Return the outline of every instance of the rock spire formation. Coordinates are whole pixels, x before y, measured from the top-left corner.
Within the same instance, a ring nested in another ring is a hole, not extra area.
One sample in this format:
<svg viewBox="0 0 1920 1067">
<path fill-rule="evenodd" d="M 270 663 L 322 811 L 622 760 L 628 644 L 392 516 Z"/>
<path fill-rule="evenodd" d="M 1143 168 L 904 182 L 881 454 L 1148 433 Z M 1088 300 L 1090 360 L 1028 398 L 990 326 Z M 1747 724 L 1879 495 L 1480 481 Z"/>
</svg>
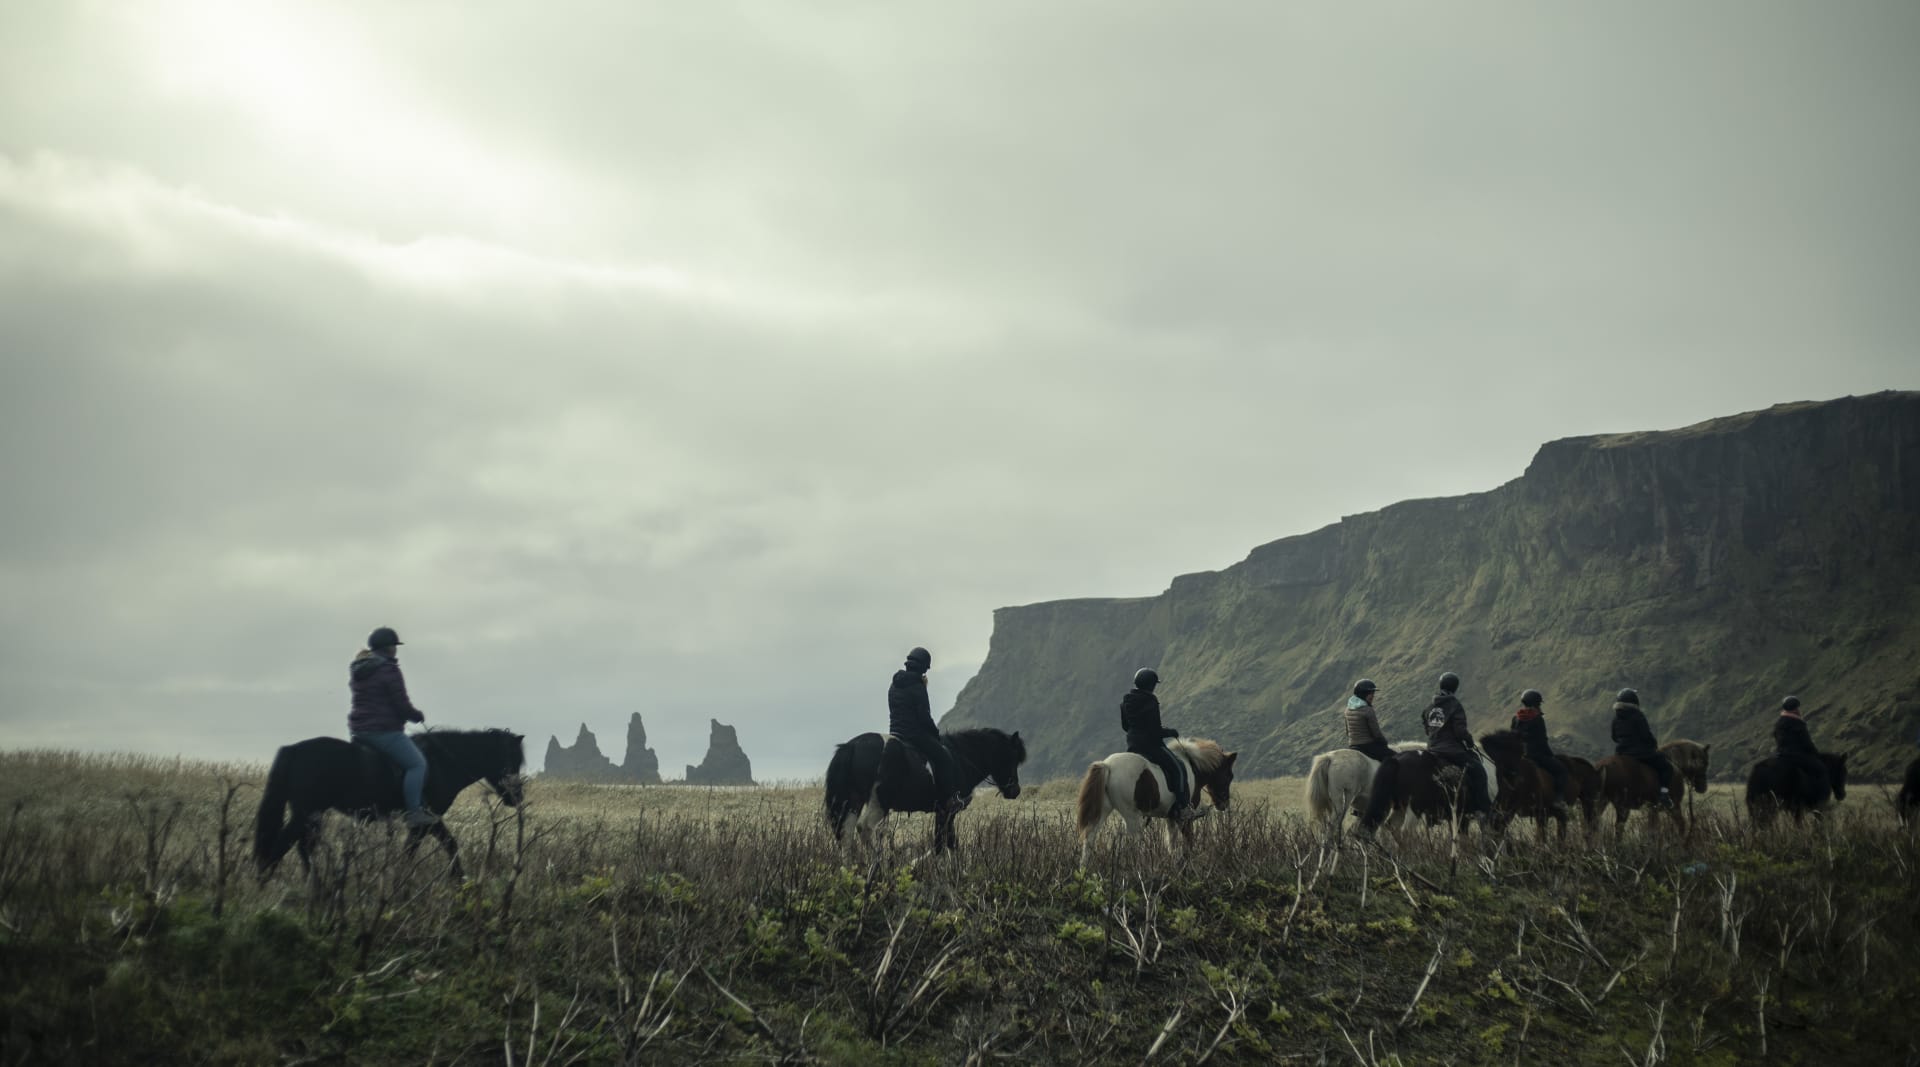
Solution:
<svg viewBox="0 0 1920 1067">
<path fill-rule="evenodd" d="M 542 773 L 553 778 L 616 784 L 660 784 L 657 755 L 646 745 L 645 729 L 640 715 L 634 712 L 628 725 L 625 755 L 622 764 L 616 765 L 600 751 L 596 737 L 583 722 L 573 746 L 562 746 L 556 737 L 550 737 Z"/>
<path fill-rule="evenodd" d="M 711 732 L 708 752 L 700 765 L 687 765 L 685 781 L 689 784 L 714 785 L 753 785 L 750 761 L 739 745 L 735 728 L 710 719 Z"/>
<path fill-rule="evenodd" d="M 1024 732 L 1033 778 L 1070 774 L 1121 746 L 1115 709 L 1135 667 L 1156 666 L 1167 724 L 1239 748 L 1242 774 L 1301 774 L 1314 753 L 1345 743 L 1339 712 L 1352 681 L 1366 675 L 1381 684 L 1380 720 L 1392 740 L 1420 738 L 1417 718 L 1441 671 L 1459 672 L 1470 725 L 1477 734 L 1507 726 L 1522 689 L 1542 689 L 1552 730 L 1575 756 L 1608 755 L 1611 697 L 1620 687 L 1637 687 L 1658 738 L 1712 742 L 1714 777 L 1738 777 L 1772 749 L 1770 729 L 1781 696 L 1794 692 L 1807 704 L 1816 744 L 1850 755 L 1853 775 L 1884 780 L 1900 773 L 1920 722 L 1920 392 L 1888 392 L 1829 401 L 1784 404 L 1674 430 L 1579 437 L 1545 443 L 1519 479 L 1471 496 L 1405 501 L 1257 548 L 1224 571 L 1181 575 L 1159 597 L 1057 601 L 996 610 L 988 656 L 941 723 L 945 729 L 987 725 Z"/>
</svg>

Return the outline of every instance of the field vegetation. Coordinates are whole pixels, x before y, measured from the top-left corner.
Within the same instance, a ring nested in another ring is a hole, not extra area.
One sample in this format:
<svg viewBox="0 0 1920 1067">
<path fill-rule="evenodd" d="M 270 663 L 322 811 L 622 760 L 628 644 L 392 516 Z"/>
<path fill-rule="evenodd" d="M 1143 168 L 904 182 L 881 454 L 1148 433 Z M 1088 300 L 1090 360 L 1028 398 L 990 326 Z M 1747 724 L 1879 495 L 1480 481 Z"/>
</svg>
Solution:
<svg viewBox="0 0 1920 1067">
<path fill-rule="evenodd" d="M 1236 782 L 1234 812 L 1205 822 L 1192 854 L 1172 857 L 1158 839 L 1108 838 L 1084 870 L 1070 823 L 1075 782 L 1044 782 L 1012 803 L 984 793 L 962 817 L 960 857 L 926 857 L 926 818 L 896 818 L 893 846 L 871 855 L 835 843 L 822 822 L 818 788 L 595 787 L 534 780 L 518 810 L 472 788 L 450 814 L 469 878 L 455 882 L 435 849 L 408 854 L 396 829 L 332 819 L 310 878 L 295 858 L 258 882 L 248 854 L 262 768 L 46 753 L 0 754 L 0 1062 L 118 1064 L 1126 1063 L 1535 1064 L 1920 1063 L 1913 990 L 1920 987 L 1920 846 L 1892 820 L 1885 789 L 1861 784 L 1825 823 L 1758 834 L 1731 806 L 1738 787 L 1717 784 L 1687 837 L 1642 833 L 1539 846 L 1528 826 L 1491 849 L 1436 833 L 1379 850 L 1327 840 L 1300 817 L 1298 780 Z"/>
</svg>

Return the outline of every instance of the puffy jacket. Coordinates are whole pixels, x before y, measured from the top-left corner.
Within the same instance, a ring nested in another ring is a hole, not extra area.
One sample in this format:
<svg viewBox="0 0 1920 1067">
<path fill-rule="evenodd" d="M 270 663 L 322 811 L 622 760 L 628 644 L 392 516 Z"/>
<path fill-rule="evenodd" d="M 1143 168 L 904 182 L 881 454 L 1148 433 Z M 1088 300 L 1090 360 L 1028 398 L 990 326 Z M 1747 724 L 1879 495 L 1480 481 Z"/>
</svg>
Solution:
<svg viewBox="0 0 1920 1067">
<path fill-rule="evenodd" d="M 1162 726 L 1159 701 L 1154 694 L 1138 689 L 1134 689 L 1125 694 L 1121 702 L 1121 724 L 1129 743 L 1159 744 L 1165 739 L 1179 736 L 1177 731 Z"/>
<path fill-rule="evenodd" d="M 938 736 L 939 732 L 930 710 L 930 702 L 924 675 L 903 669 L 894 673 L 888 693 L 889 731 L 896 736 Z"/>
<path fill-rule="evenodd" d="M 1659 755 L 1657 742 L 1642 709 L 1638 705 L 1623 703 L 1614 703 L 1614 716 L 1611 726 L 1611 735 L 1618 754 L 1642 758 L 1653 757 Z"/>
<path fill-rule="evenodd" d="M 1354 746 L 1365 745 L 1375 741 L 1385 743 L 1386 739 L 1380 726 L 1375 709 L 1370 704 L 1356 696 L 1348 698 L 1348 705 L 1343 714 L 1349 745 Z"/>
<path fill-rule="evenodd" d="M 362 650 L 350 664 L 351 709 L 347 722 L 351 733 L 383 733 L 403 730 L 407 722 L 424 722 L 424 714 L 411 704 L 397 659 L 391 659 L 370 650 Z"/>
<path fill-rule="evenodd" d="M 1777 752 L 1782 755 L 1795 755 L 1818 756 L 1818 752 L 1811 739 L 1810 732 L 1803 717 L 1783 710 L 1774 723 L 1773 734 Z"/>
<path fill-rule="evenodd" d="M 1526 754 L 1531 757 L 1554 758 L 1542 712 L 1538 708 L 1522 707 L 1514 715 L 1511 725 L 1512 730 L 1522 739 Z"/>
<path fill-rule="evenodd" d="M 1474 744 L 1467 722 L 1463 705 L 1452 693 L 1440 692 L 1423 715 L 1423 722 L 1427 732 L 1429 751 L 1439 756 L 1463 759 L 1473 751 Z"/>
</svg>

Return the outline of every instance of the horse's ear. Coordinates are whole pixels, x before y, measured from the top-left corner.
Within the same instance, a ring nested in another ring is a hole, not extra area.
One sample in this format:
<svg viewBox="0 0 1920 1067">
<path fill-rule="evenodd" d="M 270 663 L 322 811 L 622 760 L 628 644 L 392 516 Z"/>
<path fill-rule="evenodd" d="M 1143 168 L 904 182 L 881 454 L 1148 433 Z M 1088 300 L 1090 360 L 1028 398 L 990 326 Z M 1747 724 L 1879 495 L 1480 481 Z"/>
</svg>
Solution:
<svg viewBox="0 0 1920 1067">
<path fill-rule="evenodd" d="M 1020 733 L 1017 729 L 1012 735 L 1012 741 L 1020 741 Z"/>
<path fill-rule="evenodd" d="M 1850 753 L 1840 753 L 1837 758 L 1837 761 L 1842 764 L 1845 764 Z"/>
<path fill-rule="evenodd" d="M 1225 754 L 1223 761 L 1223 766 L 1231 766 L 1237 758 L 1237 752 L 1229 752 Z"/>
</svg>

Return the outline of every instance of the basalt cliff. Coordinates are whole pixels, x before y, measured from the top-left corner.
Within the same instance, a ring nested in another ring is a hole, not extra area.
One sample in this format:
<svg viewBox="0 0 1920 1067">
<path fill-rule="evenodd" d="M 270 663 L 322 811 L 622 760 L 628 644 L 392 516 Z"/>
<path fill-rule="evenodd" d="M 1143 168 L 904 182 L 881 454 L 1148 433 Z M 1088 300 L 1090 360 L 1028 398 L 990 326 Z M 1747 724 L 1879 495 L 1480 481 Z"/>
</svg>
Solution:
<svg viewBox="0 0 1920 1067">
<path fill-rule="evenodd" d="M 1855 776 L 1889 779 L 1913 757 L 1920 723 L 1920 392 L 1894 392 L 1784 405 L 1675 430 L 1572 438 L 1545 444 L 1521 477 L 1483 494 L 1405 502 L 1259 547 L 1227 570 L 1180 576 L 1158 597 L 1040 603 L 996 610 L 989 654 L 941 725 L 1019 728 L 1027 741 L 1031 779 L 1073 774 L 1121 745 L 1117 705 L 1136 666 L 1156 666 L 1167 724 L 1241 750 L 1244 775 L 1301 774 L 1314 753 L 1345 743 L 1338 713 L 1356 677 L 1376 679 L 1382 720 L 1391 739 L 1420 737 L 1417 716 L 1441 671 L 1454 670 L 1475 732 L 1506 726 L 1523 688 L 1543 690 L 1549 724 L 1564 752 L 1606 755 L 1612 696 L 1622 686 L 1637 687 L 1659 738 L 1712 742 L 1716 777 L 1738 777 L 1771 749 L 1771 724 L 1782 695 L 1800 695 L 1821 748 L 1850 751 Z"/>
</svg>

